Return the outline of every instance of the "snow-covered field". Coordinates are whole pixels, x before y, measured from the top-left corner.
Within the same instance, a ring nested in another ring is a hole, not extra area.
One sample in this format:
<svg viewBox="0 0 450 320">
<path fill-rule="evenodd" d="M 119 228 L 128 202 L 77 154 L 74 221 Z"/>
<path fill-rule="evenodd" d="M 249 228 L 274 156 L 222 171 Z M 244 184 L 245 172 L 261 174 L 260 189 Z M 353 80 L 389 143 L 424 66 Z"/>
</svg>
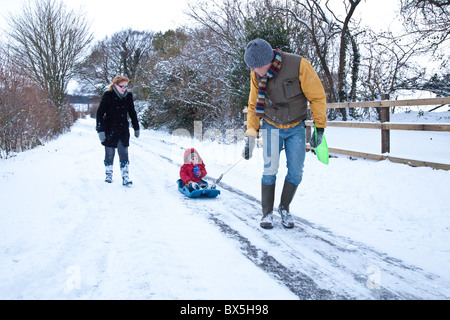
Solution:
<svg viewBox="0 0 450 320">
<path fill-rule="evenodd" d="M 240 161 L 243 143 L 229 145 L 172 136 L 162 132 L 143 130 L 139 139 L 132 137 L 130 149 L 130 176 L 134 185 L 128 189 L 121 185 L 118 159 L 116 155 L 113 184 L 104 183 L 103 149 L 98 140 L 94 119 L 79 119 L 69 133 L 45 145 L 0 162 L 0 299 L 284 299 L 450 299 L 450 209 L 449 200 L 450 172 L 361 159 L 351 160 L 344 156 L 332 158 L 326 167 L 311 153 L 307 153 L 303 181 L 291 205 L 297 223 L 294 229 L 284 229 L 276 217 L 274 230 L 264 230 L 258 227 L 260 216 L 259 199 L 263 149 L 257 149 L 253 159 Z M 188 199 L 178 192 L 176 185 L 184 148 L 195 147 L 203 158 L 210 179 L 216 179 L 237 162 L 236 166 L 225 174 L 220 185 L 221 194 L 216 199 Z M 282 162 L 278 175 L 276 197 L 279 198 L 286 170 Z M 309 288 L 297 288 L 293 282 L 308 278 Z M 337 139 L 332 130 L 325 130 L 329 146 Z M 361 137 L 353 134 L 354 141 Z"/>
<path fill-rule="evenodd" d="M 408 159 L 446 164 L 450 164 L 450 132 L 434 131 L 422 131 L 390 130 L 390 156 Z M 347 128 L 327 127 L 326 134 L 328 145 L 335 148 L 368 153 L 377 154 L 381 154 L 381 130 L 375 129 L 363 129 Z M 444 112 L 426 112 L 410 111 L 392 114 L 390 123 L 417 123 L 450 124 L 450 111 Z"/>
</svg>

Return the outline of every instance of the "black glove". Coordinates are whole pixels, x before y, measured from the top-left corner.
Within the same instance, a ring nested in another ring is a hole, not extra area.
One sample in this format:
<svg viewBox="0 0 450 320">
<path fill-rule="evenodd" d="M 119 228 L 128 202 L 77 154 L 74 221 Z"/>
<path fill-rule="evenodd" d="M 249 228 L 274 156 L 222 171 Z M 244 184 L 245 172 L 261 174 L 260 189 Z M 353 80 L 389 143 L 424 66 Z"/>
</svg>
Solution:
<svg viewBox="0 0 450 320">
<path fill-rule="evenodd" d="M 106 138 L 105 132 L 101 131 L 103 132 L 98 132 L 98 135 L 101 142 L 102 144 L 105 140 Z"/>
<path fill-rule="evenodd" d="M 322 143 L 324 131 L 324 128 L 316 128 L 317 132 L 317 142 L 316 139 L 315 130 L 312 131 L 312 135 L 310 141 L 310 145 L 312 148 L 316 148 Z"/>
<path fill-rule="evenodd" d="M 255 145 L 255 142 L 256 138 L 252 136 L 247 136 L 247 137 L 244 149 L 242 155 L 246 160 L 248 160 L 252 157 L 252 153 L 254 149 Z"/>
<path fill-rule="evenodd" d="M 140 134 L 140 130 L 139 129 L 134 131 L 134 136 L 137 138 L 139 138 Z"/>
</svg>

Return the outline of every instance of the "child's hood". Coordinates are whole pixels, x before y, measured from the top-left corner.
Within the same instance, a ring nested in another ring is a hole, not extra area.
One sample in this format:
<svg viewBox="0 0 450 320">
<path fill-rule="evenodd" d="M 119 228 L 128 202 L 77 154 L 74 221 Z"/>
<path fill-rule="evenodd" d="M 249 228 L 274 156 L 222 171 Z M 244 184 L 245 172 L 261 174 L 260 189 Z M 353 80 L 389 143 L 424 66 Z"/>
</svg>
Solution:
<svg viewBox="0 0 450 320">
<path fill-rule="evenodd" d="M 198 159 L 198 164 L 202 164 L 203 162 L 202 158 L 200 156 L 196 150 L 195 148 L 189 148 L 185 150 L 184 155 L 184 164 L 190 164 L 190 158 L 195 155 Z"/>
</svg>

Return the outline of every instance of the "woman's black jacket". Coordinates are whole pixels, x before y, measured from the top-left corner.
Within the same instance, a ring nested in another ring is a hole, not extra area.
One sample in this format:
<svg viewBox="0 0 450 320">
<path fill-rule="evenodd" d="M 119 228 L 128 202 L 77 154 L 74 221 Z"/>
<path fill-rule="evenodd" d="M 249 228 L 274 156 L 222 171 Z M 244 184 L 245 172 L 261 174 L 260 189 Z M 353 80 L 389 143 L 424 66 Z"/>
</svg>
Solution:
<svg viewBox="0 0 450 320">
<path fill-rule="evenodd" d="M 134 130 L 139 130 L 139 124 L 134 106 L 133 97 L 130 91 L 124 98 L 120 98 L 114 91 L 106 91 L 103 96 L 97 111 L 96 120 L 96 128 L 97 132 L 105 132 L 106 138 L 102 145 L 109 147 L 117 147 L 118 141 L 121 140 L 125 147 L 129 146 L 130 133 L 129 132 L 129 124 L 127 114 L 130 117 Z"/>
</svg>

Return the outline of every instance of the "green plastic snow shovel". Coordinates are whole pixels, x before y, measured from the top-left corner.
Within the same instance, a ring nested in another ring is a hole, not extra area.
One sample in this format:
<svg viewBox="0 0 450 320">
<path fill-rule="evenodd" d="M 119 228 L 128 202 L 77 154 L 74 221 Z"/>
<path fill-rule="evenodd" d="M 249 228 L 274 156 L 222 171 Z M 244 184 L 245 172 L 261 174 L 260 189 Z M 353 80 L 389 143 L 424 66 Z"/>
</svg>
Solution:
<svg viewBox="0 0 450 320">
<path fill-rule="evenodd" d="M 328 165 L 329 161 L 329 152 L 325 136 L 323 133 L 323 139 L 320 145 L 315 148 L 314 150 L 317 156 L 318 160 L 327 165 Z M 314 124 L 314 129 L 315 133 L 314 138 L 315 136 L 315 140 L 317 143 L 317 130 L 315 125 Z"/>
</svg>

